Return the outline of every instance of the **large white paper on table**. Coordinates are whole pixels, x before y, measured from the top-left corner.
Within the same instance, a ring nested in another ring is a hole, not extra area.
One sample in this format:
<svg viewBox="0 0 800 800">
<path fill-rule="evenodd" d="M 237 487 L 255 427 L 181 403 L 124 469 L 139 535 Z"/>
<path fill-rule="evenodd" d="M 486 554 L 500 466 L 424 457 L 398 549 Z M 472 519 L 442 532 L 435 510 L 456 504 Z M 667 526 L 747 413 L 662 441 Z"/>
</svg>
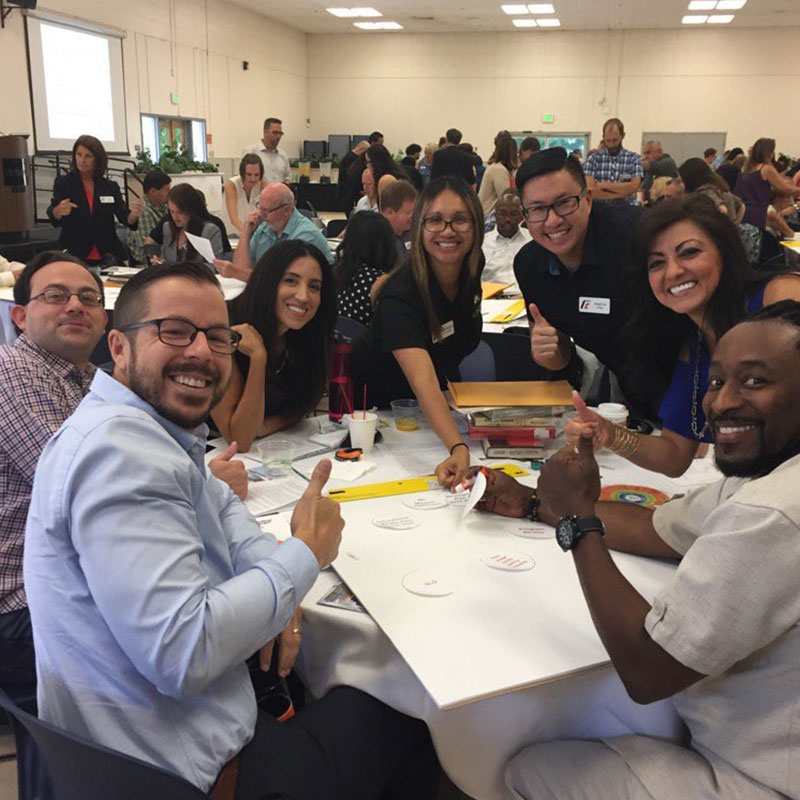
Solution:
<svg viewBox="0 0 800 800">
<path fill-rule="evenodd" d="M 454 502 L 440 509 L 414 511 L 422 524 L 414 529 L 398 531 L 378 528 L 371 521 L 381 514 L 409 514 L 400 497 L 387 497 L 341 504 L 341 511 L 346 523 L 335 568 L 401 654 L 440 708 L 446 709 L 565 677 L 608 663 L 608 656 L 593 625 L 571 558 L 560 550 L 553 535 L 546 539 L 522 539 L 511 532 L 509 519 L 477 511 L 462 519 L 462 506 Z M 674 574 L 675 563 L 614 553 L 619 568 L 649 602 Z M 613 455 L 606 459 L 604 482 L 650 485 L 672 495 L 677 489 L 668 478 L 641 470 Z M 445 597 L 426 597 L 410 593 L 401 585 L 405 575 L 418 570 L 448 575 L 460 588 Z M 480 558 L 502 549 L 523 552 L 536 562 L 532 569 L 515 573 L 487 568 Z M 521 479 L 532 486 L 536 475 Z"/>
<path fill-rule="evenodd" d="M 203 259 L 210 264 L 213 264 L 216 257 L 209 239 L 184 231 L 188 240 Z"/>
</svg>

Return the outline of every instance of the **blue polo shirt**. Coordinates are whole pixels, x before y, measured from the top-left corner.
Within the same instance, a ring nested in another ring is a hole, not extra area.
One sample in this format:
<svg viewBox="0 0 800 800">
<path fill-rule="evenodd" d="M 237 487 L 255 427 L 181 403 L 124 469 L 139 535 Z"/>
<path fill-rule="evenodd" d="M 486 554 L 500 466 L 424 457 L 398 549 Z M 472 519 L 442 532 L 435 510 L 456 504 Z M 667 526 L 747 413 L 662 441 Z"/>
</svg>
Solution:
<svg viewBox="0 0 800 800">
<path fill-rule="evenodd" d="M 253 233 L 250 239 L 250 253 L 254 265 L 265 252 L 278 242 L 293 239 L 299 239 L 315 246 L 324 254 L 330 264 L 335 260 L 324 236 L 311 220 L 294 209 L 284 230 L 279 235 L 264 222 L 260 223 Z"/>
</svg>

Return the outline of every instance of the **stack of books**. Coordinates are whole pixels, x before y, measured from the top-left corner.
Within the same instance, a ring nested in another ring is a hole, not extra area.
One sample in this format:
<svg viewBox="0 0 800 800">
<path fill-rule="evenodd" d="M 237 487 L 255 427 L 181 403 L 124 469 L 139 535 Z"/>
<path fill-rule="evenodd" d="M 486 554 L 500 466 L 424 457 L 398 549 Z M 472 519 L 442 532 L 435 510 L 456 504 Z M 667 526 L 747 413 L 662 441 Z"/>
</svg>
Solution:
<svg viewBox="0 0 800 800">
<path fill-rule="evenodd" d="M 567 382 L 556 382 L 506 382 L 480 383 L 451 383 L 449 387 L 452 406 L 466 416 L 470 438 L 481 440 L 486 458 L 545 459 L 563 445 L 563 414 L 571 408 L 571 388 Z"/>
<path fill-rule="evenodd" d="M 563 431 L 563 414 L 568 408 L 564 406 L 530 406 L 526 407 L 502 407 L 477 411 L 467 414 L 469 438 L 481 440 L 486 458 L 507 458 L 530 459 L 544 458 L 560 446 L 561 442 L 555 442 Z"/>
</svg>

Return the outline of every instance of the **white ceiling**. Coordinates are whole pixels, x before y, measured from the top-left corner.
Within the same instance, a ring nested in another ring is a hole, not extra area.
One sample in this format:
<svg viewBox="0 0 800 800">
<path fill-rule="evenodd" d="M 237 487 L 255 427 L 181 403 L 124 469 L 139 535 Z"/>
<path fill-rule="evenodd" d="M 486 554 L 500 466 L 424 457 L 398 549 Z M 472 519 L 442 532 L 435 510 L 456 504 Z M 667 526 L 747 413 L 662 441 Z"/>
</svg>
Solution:
<svg viewBox="0 0 800 800">
<path fill-rule="evenodd" d="M 394 34 L 432 32 L 525 31 L 512 25 L 511 18 L 502 12 L 500 4 L 516 0 L 394 0 L 376 0 L 371 6 L 383 13 L 383 19 L 398 21 L 405 29 Z M 554 30 L 707 27 L 711 26 L 682 26 L 680 21 L 683 14 L 707 12 L 687 12 L 688 0 L 552 0 L 562 27 Z M 356 33 L 371 34 L 353 27 L 353 20 L 337 18 L 326 12 L 325 8 L 348 5 L 342 0 L 231 0 L 237 4 L 308 33 Z M 747 5 L 736 13 L 733 22 L 718 28 L 800 26 L 800 0 L 748 0 Z M 368 0 L 357 0 L 353 5 L 369 5 Z"/>
</svg>

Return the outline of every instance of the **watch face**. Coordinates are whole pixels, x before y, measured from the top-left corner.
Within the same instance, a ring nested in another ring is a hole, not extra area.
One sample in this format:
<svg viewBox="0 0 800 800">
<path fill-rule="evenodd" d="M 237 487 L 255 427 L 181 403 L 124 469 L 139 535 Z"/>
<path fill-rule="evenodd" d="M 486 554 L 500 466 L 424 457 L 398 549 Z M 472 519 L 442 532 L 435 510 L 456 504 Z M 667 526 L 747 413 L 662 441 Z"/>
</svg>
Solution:
<svg viewBox="0 0 800 800">
<path fill-rule="evenodd" d="M 565 552 L 572 548 L 576 529 L 573 517 L 564 517 L 557 522 L 555 530 L 556 532 L 556 539 L 559 545 Z"/>
</svg>

